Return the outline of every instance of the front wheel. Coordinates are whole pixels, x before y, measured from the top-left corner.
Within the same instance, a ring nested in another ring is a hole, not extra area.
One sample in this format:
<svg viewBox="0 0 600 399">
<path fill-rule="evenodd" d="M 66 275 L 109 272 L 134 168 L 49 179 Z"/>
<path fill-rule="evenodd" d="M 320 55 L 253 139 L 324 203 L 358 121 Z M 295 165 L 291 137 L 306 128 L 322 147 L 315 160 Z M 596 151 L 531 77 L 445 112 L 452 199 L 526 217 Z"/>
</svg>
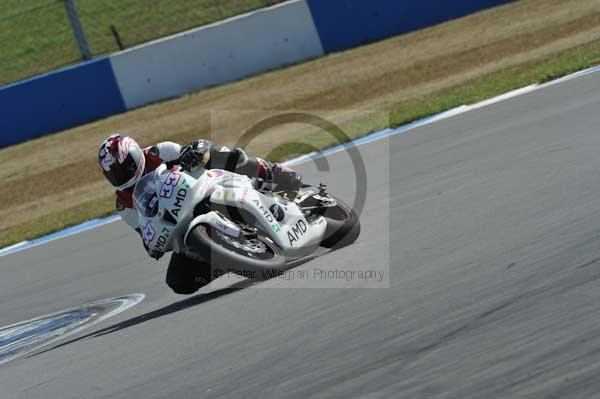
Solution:
<svg viewBox="0 0 600 399">
<path fill-rule="evenodd" d="M 252 238 L 241 235 L 237 237 L 230 236 L 205 224 L 199 224 L 188 234 L 187 244 L 207 262 L 211 265 L 213 274 L 217 277 L 221 274 L 232 272 L 251 278 L 262 279 L 273 277 L 286 266 L 286 260 L 281 250 L 268 238 L 260 234 Z"/>
<path fill-rule="evenodd" d="M 320 245 L 327 248 L 337 249 L 352 244 L 359 237 L 361 229 L 359 218 L 352 208 L 337 198 L 330 196 L 336 200 L 337 205 L 332 207 L 327 208 L 323 214 L 327 221 L 327 227 L 324 238 Z"/>
</svg>

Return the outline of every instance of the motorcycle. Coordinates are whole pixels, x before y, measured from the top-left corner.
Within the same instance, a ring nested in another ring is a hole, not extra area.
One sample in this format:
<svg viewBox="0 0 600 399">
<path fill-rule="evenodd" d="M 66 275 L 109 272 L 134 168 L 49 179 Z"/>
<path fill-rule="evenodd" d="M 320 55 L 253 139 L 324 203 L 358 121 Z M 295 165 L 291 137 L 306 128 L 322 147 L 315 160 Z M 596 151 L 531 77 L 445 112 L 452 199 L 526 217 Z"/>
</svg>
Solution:
<svg viewBox="0 0 600 399">
<path fill-rule="evenodd" d="M 182 170 L 178 165 L 169 168 L 164 164 L 145 176 L 134 187 L 133 200 L 138 215 L 142 238 L 149 252 L 155 254 L 161 254 L 172 251 L 199 258 L 214 267 L 243 272 L 278 271 L 284 269 L 289 261 L 307 256 L 318 247 L 337 248 L 351 244 L 360 235 L 360 223 L 357 215 L 348 205 L 326 192 L 325 186 L 316 187 L 305 184 L 292 198 L 286 193 L 265 192 L 255 189 L 255 181 L 246 176 L 219 169 L 206 169 L 201 167 L 193 171 Z"/>
</svg>

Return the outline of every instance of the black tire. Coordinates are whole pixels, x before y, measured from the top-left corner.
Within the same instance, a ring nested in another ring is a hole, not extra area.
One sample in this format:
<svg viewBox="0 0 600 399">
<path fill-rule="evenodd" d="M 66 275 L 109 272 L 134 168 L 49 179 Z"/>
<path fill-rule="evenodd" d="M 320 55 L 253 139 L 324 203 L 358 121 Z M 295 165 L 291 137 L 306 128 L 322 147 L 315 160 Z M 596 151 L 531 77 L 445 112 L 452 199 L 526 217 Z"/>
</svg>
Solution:
<svg viewBox="0 0 600 399">
<path fill-rule="evenodd" d="M 327 208 L 323 215 L 327 221 L 327 228 L 321 246 L 333 249 L 337 249 L 351 244 L 355 242 L 359 236 L 361 228 L 358 216 L 351 207 L 335 197 L 330 197 L 335 198 L 338 204 L 335 207 Z"/>
<path fill-rule="evenodd" d="M 265 279 L 273 277 L 286 266 L 286 259 L 281 250 L 268 238 L 259 233 L 255 240 L 266 248 L 264 253 L 255 253 L 247 252 L 228 243 L 224 238 L 233 241 L 237 239 L 222 234 L 219 230 L 214 229 L 207 225 L 201 224 L 192 229 L 187 238 L 187 244 L 207 262 L 211 265 L 211 273 L 216 277 L 231 271 L 246 277 L 257 279 Z"/>
<path fill-rule="evenodd" d="M 212 280 L 210 273 L 210 266 L 203 262 L 185 256 L 177 253 L 173 253 L 169 264 L 165 278 L 166 283 L 175 293 L 183 295 L 189 295 L 197 291 Z"/>
</svg>

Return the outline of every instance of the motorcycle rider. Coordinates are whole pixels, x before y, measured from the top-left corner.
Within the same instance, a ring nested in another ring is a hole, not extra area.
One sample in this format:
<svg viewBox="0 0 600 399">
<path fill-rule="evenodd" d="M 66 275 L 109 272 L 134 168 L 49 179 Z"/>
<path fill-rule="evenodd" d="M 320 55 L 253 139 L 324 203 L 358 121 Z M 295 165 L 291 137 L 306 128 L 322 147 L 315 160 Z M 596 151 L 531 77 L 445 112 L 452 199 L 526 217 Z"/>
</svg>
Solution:
<svg viewBox="0 0 600 399">
<path fill-rule="evenodd" d="M 101 145 L 98 154 L 99 166 L 107 180 L 116 188 L 116 209 L 124 221 L 140 234 L 137 213 L 133 208 L 133 190 L 135 185 L 144 175 L 153 171 L 161 164 L 179 165 L 187 170 L 203 165 L 206 169 L 224 169 L 256 179 L 257 188 L 273 191 L 297 192 L 303 182 L 298 172 L 278 164 L 272 164 L 260 158 L 247 155 L 242 149 L 216 146 L 209 140 L 197 140 L 185 146 L 170 142 L 164 142 L 142 149 L 133 138 L 117 134 L 110 135 Z M 191 294 L 212 280 L 211 267 L 192 254 L 181 254 L 173 252 L 166 275 L 166 282 L 177 294 Z M 151 257 L 158 259 L 164 254 L 160 253 L 148 252 Z M 148 249 L 144 242 L 144 248 Z"/>
</svg>

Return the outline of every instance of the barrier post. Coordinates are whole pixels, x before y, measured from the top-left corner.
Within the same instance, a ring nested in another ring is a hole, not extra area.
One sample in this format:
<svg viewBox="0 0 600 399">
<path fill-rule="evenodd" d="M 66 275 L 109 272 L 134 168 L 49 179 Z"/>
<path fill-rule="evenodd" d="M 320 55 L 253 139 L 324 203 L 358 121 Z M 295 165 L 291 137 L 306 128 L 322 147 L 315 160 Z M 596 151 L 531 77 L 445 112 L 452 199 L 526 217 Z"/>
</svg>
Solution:
<svg viewBox="0 0 600 399">
<path fill-rule="evenodd" d="M 90 60 L 92 56 L 84 31 L 75 6 L 74 0 L 64 0 L 64 3 L 71 26 L 81 54 L 84 60 Z"/>
</svg>

